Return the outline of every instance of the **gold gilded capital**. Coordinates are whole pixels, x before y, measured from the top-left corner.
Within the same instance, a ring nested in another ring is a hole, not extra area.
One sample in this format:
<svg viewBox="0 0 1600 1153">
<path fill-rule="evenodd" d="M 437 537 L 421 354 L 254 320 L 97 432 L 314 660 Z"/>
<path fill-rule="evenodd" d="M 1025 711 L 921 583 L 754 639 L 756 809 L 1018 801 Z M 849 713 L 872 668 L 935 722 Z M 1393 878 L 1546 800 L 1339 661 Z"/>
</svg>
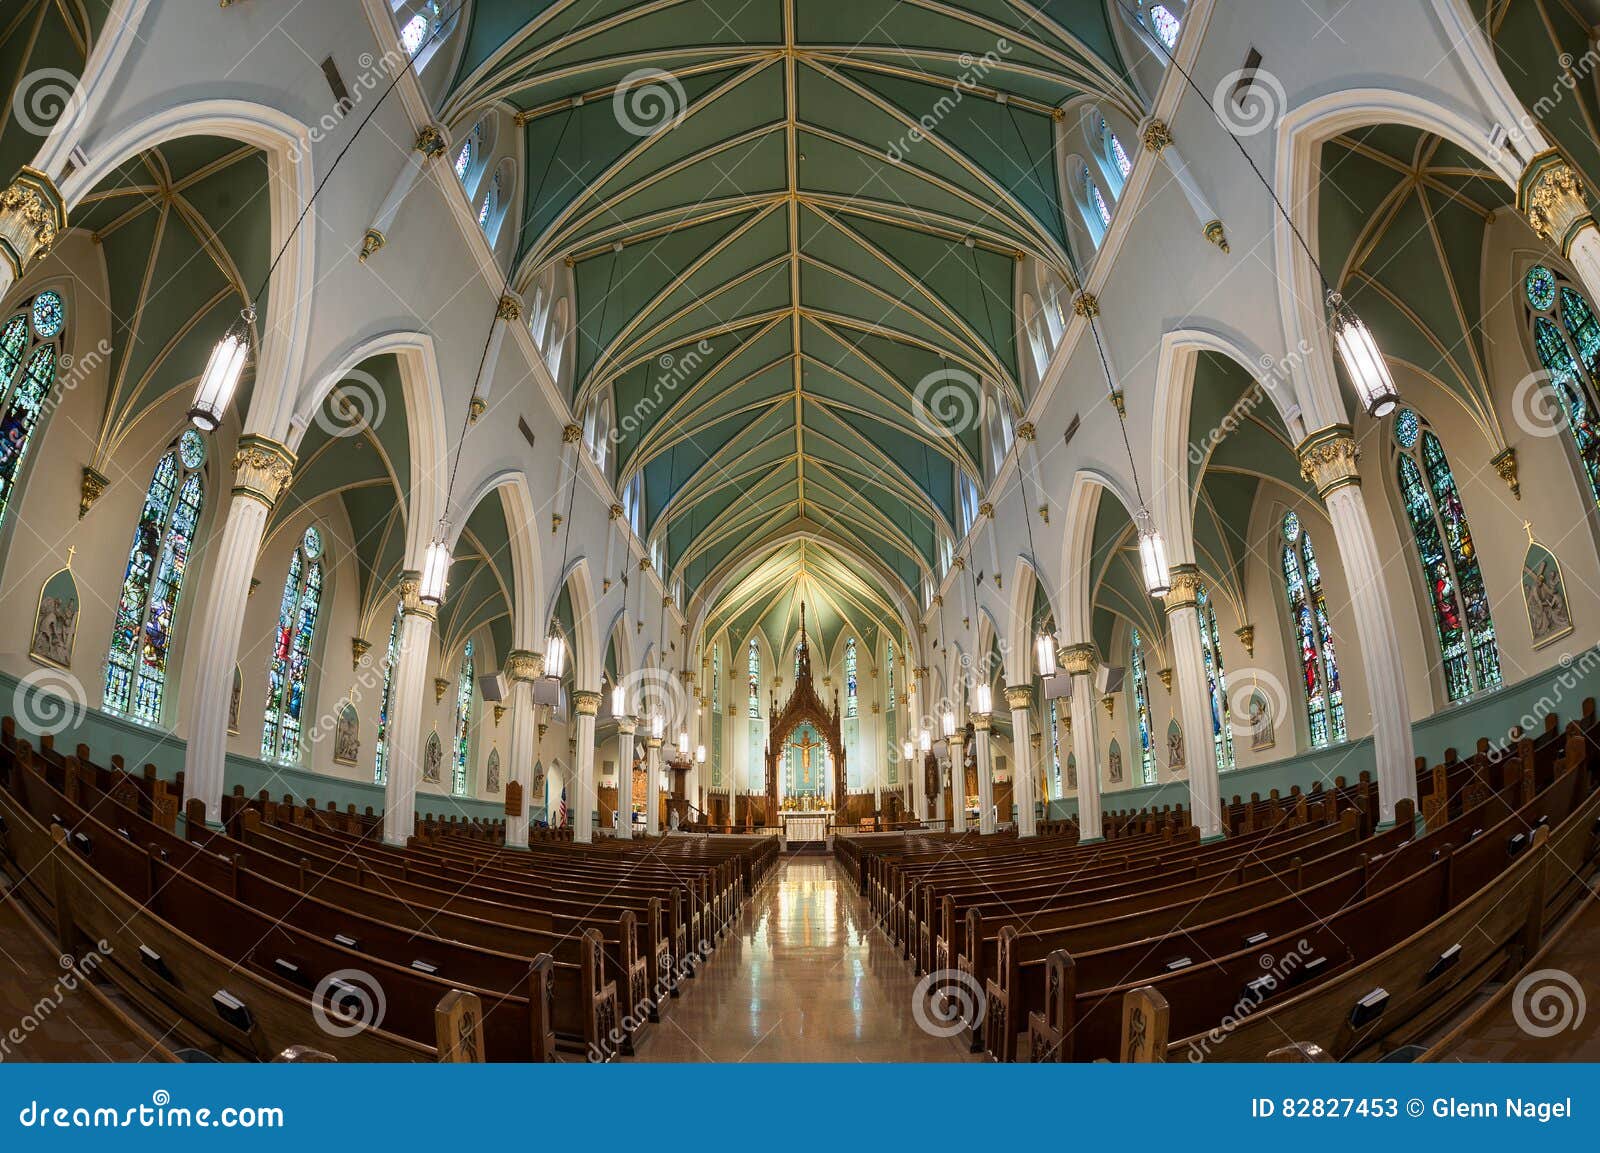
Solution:
<svg viewBox="0 0 1600 1153">
<path fill-rule="evenodd" d="M 507 654 L 504 671 L 509 679 L 518 682 L 532 682 L 544 675 L 545 662 L 543 654 L 525 649 L 512 649 Z"/>
<path fill-rule="evenodd" d="M 511 321 L 518 321 L 521 316 L 521 301 L 515 296 L 507 292 L 499 298 L 495 317 L 500 320 Z"/>
<path fill-rule="evenodd" d="M 1027 709 L 1031 707 L 1033 696 L 1033 689 L 1031 685 L 1009 685 L 1005 687 L 1004 692 L 1008 707 L 1013 711 Z"/>
<path fill-rule="evenodd" d="M 1559 246 L 1563 256 L 1568 256 L 1578 232 L 1596 225 L 1585 198 L 1582 181 L 1557 149 L 1550 149 L 1532 158 L 1518 182 L 1517 207 L 1525 215 L 1536 234 L 1548 242 Z"/>
<path fill-rule="evenodd" d="M 1145 149 L 1158 154 L 1173 143 L 1174 139 L 1170 130 L 1165 122 L 1157 119 L 1152 119 L 1146 126 L 1142 134 L 1142 142 Z"/>
<path fill-rule="evenodd" d="M 593 717 L 597 715 L 600 702 L 600 693 L 586 690 L 575 690 L 571 695 L 574 708 L 577 715 Z"/>
<path fill-rule="evenodd" d="M 1357 465 L 1360 453 L 1349 425 L 1335 424 L 1312 434 L 1297 446 L 1296 453 L 1303 478 L 1315 487 L 1319 496 L 1325 500 L 1333 492 L 1348 485 L 1360 485 L 1360 480 Z"/>
<path fill-rule="evenodd" d="M 0 194 L 0 255 L 11 267 L 14 279 L 20 280 L 32 265 L 46 257 L 60 234 L 66 230 L 67 220 L 64 202 L 54 182 L 43 172 L 24 165 L 10 184 Z"/>
<path fill-rule="evenodd" d="M 427 159 L 433 159 L 443 154 L 447 146 L 443 134 L 439 128 L 431 124 L 425 126 L 419 131 L 414 144 L 414 149 L 422 154 Z"/>
<path fill-rule="evenodd" d="M 1094 644 L 1085 642 L 1065 646 L 1060 652 L 1061 666 L 1063 671 L 1070 675 L 1092 675 L 1099 664 L 1098 657 Z"/>
<path fill-rule="evenodd" d="M 1169 575 L 1170 587 L 1164 599 L 1165 610 L 1170 614 L 1181 609 L 1196 607 L 1201 583 L 1198 567 L 1190 562 L 1171 566 Z"/>
<path fill-rule="evenodd" d="M 270 510 L 290 484 L 296 457 L 286 445 L 259 435 L 248 434 L 240 438 L 239 445 L 233 460 L 235 479 L 233 494 L 257 500 Z"/>
</svg>

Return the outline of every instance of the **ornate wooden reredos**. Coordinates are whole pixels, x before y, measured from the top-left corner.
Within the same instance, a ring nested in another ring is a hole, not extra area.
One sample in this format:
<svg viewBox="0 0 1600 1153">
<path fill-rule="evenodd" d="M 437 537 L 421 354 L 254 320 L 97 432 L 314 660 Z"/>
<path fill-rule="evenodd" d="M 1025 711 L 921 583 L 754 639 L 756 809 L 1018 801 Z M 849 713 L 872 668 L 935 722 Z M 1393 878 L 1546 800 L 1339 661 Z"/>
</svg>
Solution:
<svg viewBox="0 0 1600 1153">
<path fill-rule="evenodd" d="M 840 711 L 836 693 L 831 711 L 824 705 L 813 684 L 805 619 L 805 607 L 802 601 L 800 608 L 800 630 L 797 654 L 797 672 L 794 690 L 780 712 L 774 715 L 765 752 L 768 821 L 777 821 L 777 764 L 790 736 L 802 724 L 810 722 L 826 740 L 832 756 L 834 771 L 834 805 L 842 808 L 847 794 L 847 777 Z"/>
</svg>

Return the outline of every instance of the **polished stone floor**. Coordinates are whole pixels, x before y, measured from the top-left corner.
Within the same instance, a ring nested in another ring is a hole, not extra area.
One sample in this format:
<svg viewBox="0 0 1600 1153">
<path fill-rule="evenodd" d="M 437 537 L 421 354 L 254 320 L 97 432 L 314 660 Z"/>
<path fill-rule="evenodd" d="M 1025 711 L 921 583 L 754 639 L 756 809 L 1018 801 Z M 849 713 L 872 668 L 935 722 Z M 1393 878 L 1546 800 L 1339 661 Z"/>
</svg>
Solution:
<svg viewBox="0 0 1600 1153">
<path fill-rule="evenodd" d="M 662 1022 L 639 1043 L 637 1058 L 646 1061 L 871 1061 L 970 1061 L 963 1038 L 934 1035 L 919 1026 L 912 1011 L 917 979 L 872 919 L 867 906 L 834 858 L 804 855 L 787 859 L 775 867 L 699 976 L 687 982 L 683 996 L 666 1007 Z"/>
</svg>

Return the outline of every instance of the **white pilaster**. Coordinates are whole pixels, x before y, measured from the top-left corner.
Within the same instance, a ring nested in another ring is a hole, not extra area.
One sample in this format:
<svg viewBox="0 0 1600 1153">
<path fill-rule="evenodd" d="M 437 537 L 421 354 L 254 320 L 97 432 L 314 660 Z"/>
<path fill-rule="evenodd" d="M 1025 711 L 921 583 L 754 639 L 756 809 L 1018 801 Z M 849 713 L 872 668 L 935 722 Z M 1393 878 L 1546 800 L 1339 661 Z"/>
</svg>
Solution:
<svg viewBox="0 0 1600 1153">
<path fill-rule="evenodd" d="M 1036 835 L 1037 829 L 1033 783 L 1034 777 L 1031 754 L 1031 703 L 1033 692 L 1031 685 L 1007 686 L 1005 691 L 1008 705 L 1011 711 L 1013 738 L 1013 797 L 1017 812 L 1018 836 L 1029 837 Z"/>
<path fill-rule="evenodd" d="M 950 788 L 950 804 L 952 811 L 953 831 L 964 834 L 967 830 L 965 797 L 964 748 L 964 737 L 959 734 L 949 738 Z"/>
<path fill-rule="evenodd" d="M 631 719 L 618 718 L 618 765 L 617 838 L 622 839 L 631 839 L 632 818 L 631 805 L 635 724 Z"/>
<path fill-rule="evenodd" d="M 1213 712 L 1201 641 L 1197 602 L 1199 583 L 1198 569 L 1192 564 L 1179 564 L 1172 567 L 1172 587 L 1165 601 L 1172 652 L 1174 687 L 1186 748 L 1186 767 L 1189 779 L 1191 818 L 1203 837 L 1214 837 L 1222 833 L 1219 799 L 1220 787 L 1215 753 Z"/>
<path fill-rule="evenodd" d="M 1104 835 L 1100 789 L 1095 689 L 1093 675 L 1098 663 L 1092 644 L 1082 643 L 1068 646 L 1063 652 L 1065 671 L 1071 675 L 1071 714 L 1072 744 L 1077 766 L 1078 822 L 1081 841 L 1097 841 Z"/>
<path fill-rule="evenodd" d="M 975 738 L 975 754 L 979 803 L 979 832 L 986 835 L 996 832 L 996 817 L 994 806 L 991 748 L 991 714 L 979 714 L 974 718 Z"/>
<path fill-rule="evenodd" d="M 592 843 L 596 800 L 595 777 L 595 727 L 600 695 L 592 691 L 577 690 L 572 693 L 572 701 L 576 714 L 575 780 L 569 794 L 572 799 L 571 809 L 575 843 Z"/>
<path fill-rule="evenodd" d="M 408 573 L 402 580 L 402 616 L 398 644 L 397 662 L 392 674 L 388 730 L 389 747 L 384 818 L 384 840 L 391 845 L 404 845 L 414 832 L 416 792 L 421 775 L 422 723 L 427 687 L 427 665 L 435 612 L 417 599 L 417 573 Z"/>
<path fill-rule="evenodd" d="M 658 836 L 661 832 L 659 800 L 661 767 L 662 763 L 661 751 L 663 738 L 652 736 L 646 738 L 646 810 L 645 833 L 650 836 Z"/>
</svg>

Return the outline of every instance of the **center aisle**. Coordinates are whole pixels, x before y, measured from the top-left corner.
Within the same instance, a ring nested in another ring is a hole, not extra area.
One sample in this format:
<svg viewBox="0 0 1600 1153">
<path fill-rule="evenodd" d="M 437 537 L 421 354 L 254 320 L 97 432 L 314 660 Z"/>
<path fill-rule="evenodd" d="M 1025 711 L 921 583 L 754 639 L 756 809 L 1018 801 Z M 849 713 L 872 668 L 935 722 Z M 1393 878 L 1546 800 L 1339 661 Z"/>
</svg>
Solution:
<svg viewBox="0 0 1600 1153">
<path fill-rule="evenodd" d="M 685 983 L 683 997 L 664 1006 L 662 1021 L 638 1046 L 637 1060 L 656 1062 L 721 1061 L 969 1061 L 964 1036 L 944 1037 L 924 1032 L 912 1015 L 917 979 L 884 933 L 878 929 L 865 902 L 834 858 L 803 855 L 786 859 L 768 877 L 702 973 Z"/>
</svg>

